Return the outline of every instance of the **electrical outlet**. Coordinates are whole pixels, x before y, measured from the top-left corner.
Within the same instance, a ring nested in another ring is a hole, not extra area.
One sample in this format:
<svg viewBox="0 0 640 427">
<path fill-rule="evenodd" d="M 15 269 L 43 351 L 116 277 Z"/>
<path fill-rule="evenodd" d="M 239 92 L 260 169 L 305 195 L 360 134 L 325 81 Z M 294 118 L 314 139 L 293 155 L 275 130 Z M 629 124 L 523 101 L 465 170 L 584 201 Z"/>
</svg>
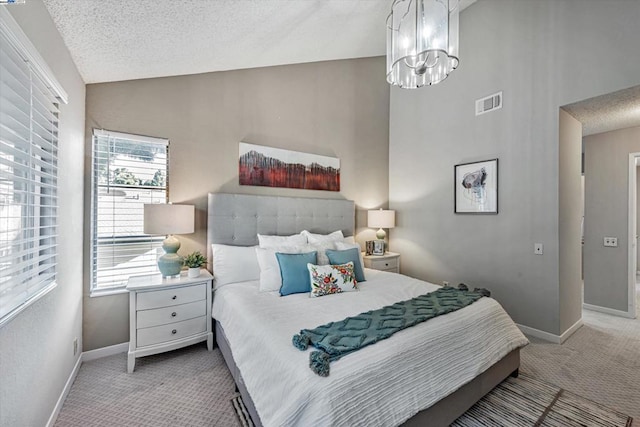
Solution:
<svg viewBox="0 0 640 427">
<path fill-rule="evenodd" d="M 73 354 L 74 356 L 77 355 L 78 349 L 78 339 L 76 336 L 73 341 Z"/>
<path fill-rule="evenodd" d="M 535 243 L 534 246 L 534 254 L 539 255 L 543 255 L 543 244 L 541 243 Z"/>
<path fill-rule="evenodd" d="M 616 237 L 604 237 L 604 241 L 603 243 L 605 247 L 616 247 L 618 246 L 617 239 Z"/>
</svg>

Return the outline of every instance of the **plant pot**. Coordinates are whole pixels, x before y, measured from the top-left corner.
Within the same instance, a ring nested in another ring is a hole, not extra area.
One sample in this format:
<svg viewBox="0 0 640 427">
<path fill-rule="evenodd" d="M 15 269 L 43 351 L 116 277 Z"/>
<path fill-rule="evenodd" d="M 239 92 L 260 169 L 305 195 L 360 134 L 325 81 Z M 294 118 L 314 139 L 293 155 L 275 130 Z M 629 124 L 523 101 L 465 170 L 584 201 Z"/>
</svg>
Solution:
<svg viewBox="0 0 640 427">
<path fill-rule="evenodd" d="M 198 267 L 194 267 L 196 268 L 188 268 L 188 277 L 191 278 L 196 278 L 200 276 L 200 268 Z"/>
</svg>

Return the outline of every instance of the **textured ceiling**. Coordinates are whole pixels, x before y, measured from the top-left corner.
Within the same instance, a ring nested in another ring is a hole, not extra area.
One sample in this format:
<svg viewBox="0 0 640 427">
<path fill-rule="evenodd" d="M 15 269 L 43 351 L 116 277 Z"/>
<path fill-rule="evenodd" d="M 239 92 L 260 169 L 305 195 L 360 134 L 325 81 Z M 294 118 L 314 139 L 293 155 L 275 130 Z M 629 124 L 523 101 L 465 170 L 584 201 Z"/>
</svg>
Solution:
<svg viewBox="0 0 640 427">
<path fill-rule="evenodd" d="M 562 107 L 578 120 L 583 123 L 583 136 L 606 132 L 619 129 L 640 126 L 640 86 L 636 86 L 631 88 L 592 98 Z"/>
<path fill-rule="evenodd" d="M 205 72 L 384 55 L 386 47 L 386 19 L 393 0 L 43 0 L 62 36 L 85 82 L 92 83 L 200 73 Z M 465 8 L 476 0 L 461 0 L 460 7 Z"/>
</svg>

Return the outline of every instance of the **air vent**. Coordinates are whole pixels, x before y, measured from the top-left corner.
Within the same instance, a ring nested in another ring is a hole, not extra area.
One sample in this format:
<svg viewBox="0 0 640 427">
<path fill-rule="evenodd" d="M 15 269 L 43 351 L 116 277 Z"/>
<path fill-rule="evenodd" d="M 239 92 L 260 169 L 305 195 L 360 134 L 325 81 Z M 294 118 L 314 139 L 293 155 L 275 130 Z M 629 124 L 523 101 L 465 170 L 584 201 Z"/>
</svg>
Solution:
<svg viewBox="0 0 640 427">
<path fill-rule="evenodd" d="M 476 116 L 495 110 L 502 108 L 502 91 L 498 92 L 498 93 L 476 100 Z"/>
</svg>

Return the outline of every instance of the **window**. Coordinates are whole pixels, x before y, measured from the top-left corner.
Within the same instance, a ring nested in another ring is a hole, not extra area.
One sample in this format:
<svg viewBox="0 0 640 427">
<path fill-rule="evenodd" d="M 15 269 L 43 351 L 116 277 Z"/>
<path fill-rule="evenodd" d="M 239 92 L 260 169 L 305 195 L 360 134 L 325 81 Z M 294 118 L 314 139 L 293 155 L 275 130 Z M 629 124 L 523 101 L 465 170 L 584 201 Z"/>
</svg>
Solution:
<svg viewBox="0 0 640 427">
<path fill-rule="evenodd" d="M 157 249 L 161 247 L 165 236 L 150 236 L 143 233 L 144 204 L 167 202 L 168 140 L 100 130 L 93 131 L 92 192 L 92 294 L 107 293 L 120 290 L 125 286 L 130 275 L 157 273 Z"/>
<path fill-rule="evenodd" d="M 56 286 L 58 203 L 57 197 L 59 101 L 66 102 L 66 94 L 53 78 L 50 70 L 20 28 L 6 11 L 0 9 L 0 325 L 4 325 L 32 303 Z"/>
</svg>

